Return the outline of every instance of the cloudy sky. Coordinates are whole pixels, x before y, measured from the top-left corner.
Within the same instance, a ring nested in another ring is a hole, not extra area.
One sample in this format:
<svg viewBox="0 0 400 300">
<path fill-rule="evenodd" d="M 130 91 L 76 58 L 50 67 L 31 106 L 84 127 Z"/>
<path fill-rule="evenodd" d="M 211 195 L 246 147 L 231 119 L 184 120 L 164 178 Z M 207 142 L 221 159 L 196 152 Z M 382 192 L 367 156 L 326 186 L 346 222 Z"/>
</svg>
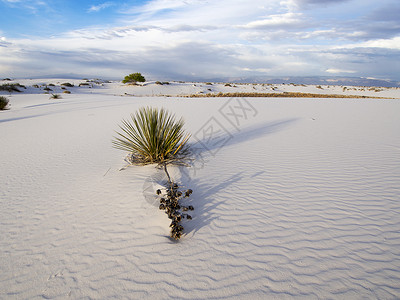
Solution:
<svg viewBox="0 0 400 300">
<path fill-rule="evenodd" d="M 400 0 L 274 0 L 147 0 L 104 1 L 98 0 L 0 0 L 0 77 L 33 77 L 57 74 L 70 74 L 106 78 L 118 78 L 133 72 L 140 72 L 149 78 L 172 79 L 206 78 L 246 76 L 350 76 L 400 80 Z"/>
</svg>

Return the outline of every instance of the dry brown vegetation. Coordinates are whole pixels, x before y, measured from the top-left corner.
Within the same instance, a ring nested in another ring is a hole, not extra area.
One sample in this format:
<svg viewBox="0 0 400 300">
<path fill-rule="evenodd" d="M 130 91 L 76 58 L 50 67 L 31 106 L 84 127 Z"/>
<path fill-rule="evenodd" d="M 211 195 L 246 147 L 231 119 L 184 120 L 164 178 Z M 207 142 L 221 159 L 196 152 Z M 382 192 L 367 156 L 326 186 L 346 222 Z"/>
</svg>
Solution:
<svg viewBox="0 0 400 300">
<path fill-rule="evenodd" d="M 255 93 L 257 92 L 251 93 L 245 92 L 227 93 L 223 93 L 218 93 L 196 94 L 189 95 L 184 97 L 193 98 L 198 98 L 221 97 L 252 97 L 285 98 L 367 98 L 384 99 L 388 99 L 383 97 L 372 97 L 366 96 L 348 95 L 326 94 L 303 93 L 297 92 L 270 93 Z"/>
</svg>

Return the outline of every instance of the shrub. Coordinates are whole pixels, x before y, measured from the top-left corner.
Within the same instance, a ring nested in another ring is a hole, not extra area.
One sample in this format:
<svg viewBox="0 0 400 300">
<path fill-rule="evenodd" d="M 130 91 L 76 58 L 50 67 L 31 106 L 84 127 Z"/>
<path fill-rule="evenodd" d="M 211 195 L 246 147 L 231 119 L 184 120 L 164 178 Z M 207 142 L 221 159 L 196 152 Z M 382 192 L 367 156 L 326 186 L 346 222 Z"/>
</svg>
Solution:
<svg viewBox="0 0 400 300">
<path fill-rule="evenodd" d="M 61 86 L 72 87 L 74 87 L 74 85 L 70 83 L 66 82 L 68 83 L 62 83 Z"/>
<path fill-rule="evenodd" d="M 9 102 L 8 98 L 4 97 L 5 96 L 0 96 L 0 110 L 5 110 Z"/>
<path fill-rule="evenodd" d="M 123 133 L 116 132 L 118 135 L 112 143 L 115 148 L 130 152 L 130 161 L 133 163 L 147 164 L 156 163 L 160 164 L 170 162 L 177 161 L 183 158 L 188 152 L 188 148 L 186 144 L 190 136 L 183 131 L 184 122 L 183 119 L 176 121 L 174 116 L 164 109 L 146 107 L 131 115 L 131 122 L 124 120 L 122 122 L 122 126 L 119 126 Z"/>
<path fill-rule="evenodd" d="M 71 94 L 71 92 L 67 90 L 63 91 L 64 94 Z"/>
<path fill-rule="evenodd" d="M 125 83 L 129 83 L 144 82 L 146 81 L 144 77 L 144 76 L 141 75 L 141 73 L 134 73 L 127 75 L 122 82 L 125 84 Z"/>
</svg>

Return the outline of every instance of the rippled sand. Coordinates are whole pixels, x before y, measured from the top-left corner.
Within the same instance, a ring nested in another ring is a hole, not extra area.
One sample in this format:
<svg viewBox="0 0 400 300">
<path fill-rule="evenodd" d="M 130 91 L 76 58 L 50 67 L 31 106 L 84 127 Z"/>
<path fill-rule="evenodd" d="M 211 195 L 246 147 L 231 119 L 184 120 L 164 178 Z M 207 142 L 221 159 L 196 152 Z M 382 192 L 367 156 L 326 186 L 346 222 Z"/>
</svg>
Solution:
<svg viewBox="0 0 400 300">
<path fill-rule="evenodd" d="M 400 297 L 400 104 L 399 100 L 305 99 L 204 99 L 133 97 L 118 97 L 100 93 L 71 95 L 59 100 L 48 100 L 48 95 L 12 95 L 14 109 L 0 113 L 1 142 L 0 147 L 1 204 L 0 213 L 0 298 L 9 299 L 62 298 L 199 299 L 285 299 L 289 298 L 320 299 L 395 299 Z M 196 150 L 196 159 L 192 168 L 171 168 L 171 175 L 185 187 L 193 189 L 194 193 L 186 203 L 194 206 L 193 220 L 183 222 L 186 234 L 178 243 L 169 239 L 169 219 L 157 208 L 151 193 L 163 181 L 163 174 L 153 166 L 120 168 L 124 166 L 124 153 L 111 148 L 111 140 L 121 120 L 140 107 L 148 105 L 164 107 L 185 118 L 187 130 L 193 134 L 191 142 Z"/>
</svg>

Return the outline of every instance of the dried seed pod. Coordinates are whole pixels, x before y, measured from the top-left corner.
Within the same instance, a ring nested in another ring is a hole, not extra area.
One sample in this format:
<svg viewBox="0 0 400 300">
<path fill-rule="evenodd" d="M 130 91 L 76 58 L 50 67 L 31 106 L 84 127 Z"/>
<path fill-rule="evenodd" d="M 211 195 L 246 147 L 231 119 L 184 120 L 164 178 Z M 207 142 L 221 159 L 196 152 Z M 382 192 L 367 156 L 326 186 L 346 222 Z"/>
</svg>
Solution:
<svg viewBox="0 0 400 300">
<path fill-rule="evenodd" d="M 191 215 L 186 215 L 186 217 L 189 221 L 190 220 L 192 219 Z"/>
<path fill-rule="evenodd" d="M 161 194 L 161 190 L 159 189 L 158 188 L 156 192 L 158 196 L 159 195 Z"/>
<path fill-rule="evenodd" d="M 161 198 L 160 201 L 160 203 L 164 203 L 165 205 L 166 201 L 164 198 Z"/>
<path fill-rule="evenodd" d="M 190 205 L 189 207 L 188 205 L 189 210 L 193 211 L 194 209 L 194 207 Z"/>
<path fill-rule="evenodd" d="M 160 210 L 164 210 L 166 208 L 164 204 L 160 204 L 159 208 Z"/>
</svg>

